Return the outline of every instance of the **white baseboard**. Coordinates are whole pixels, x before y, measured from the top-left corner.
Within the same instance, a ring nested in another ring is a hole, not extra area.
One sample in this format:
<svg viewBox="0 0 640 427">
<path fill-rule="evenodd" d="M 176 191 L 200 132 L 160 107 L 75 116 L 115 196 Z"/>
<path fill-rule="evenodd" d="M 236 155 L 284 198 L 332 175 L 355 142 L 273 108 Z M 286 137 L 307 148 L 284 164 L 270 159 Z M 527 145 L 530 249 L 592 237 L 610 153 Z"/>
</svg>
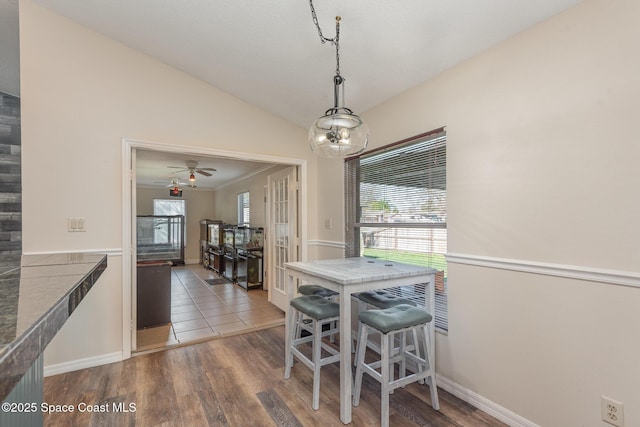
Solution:
<svg viewBox="0 0 640 427">
<path fill-rule="evenodd" d="M 44 367 L 44 375 L 45 377 L 74 371 L 82 369 L 94 367 L 116 362 L 119 362 L 123 360 L 122 352 L 115 352 L 102 355 L 81 359 L 65 362 L 59 364 L 49 365 Z"/>
<path fill-rule="evenodd" d="M 437 386 L 479 409 L 506 424 L 513 427 L 539 427 L 538 425 L 511 411 L 484 397 L 464 387 L 441 375 L 436 375 Z"/>
</svg>

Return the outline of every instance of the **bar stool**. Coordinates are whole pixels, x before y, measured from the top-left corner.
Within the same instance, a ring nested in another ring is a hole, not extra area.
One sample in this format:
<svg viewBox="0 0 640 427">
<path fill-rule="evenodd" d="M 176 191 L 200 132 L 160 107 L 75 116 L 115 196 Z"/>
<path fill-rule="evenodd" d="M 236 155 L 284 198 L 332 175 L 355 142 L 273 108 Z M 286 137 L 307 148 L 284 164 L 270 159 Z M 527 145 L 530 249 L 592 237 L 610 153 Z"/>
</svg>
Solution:
<svg viewBox="0 0 640 427">
<path fill-rule="evenodd" d="M 380 309 L 389 308 L 396 305 L 403 304 L 408 304 L 414 306 L 418 305 L 416 303 L 408 299 L 399 297 L 385 290 L 375 290 L 371 291 L 366 291 L 354 294 L 352 296 L 365 303 Z"/>
<path fill-rule="evenodd" d="M 371 291 L 366 291 L 354 294 L 352 296 L 366 305 L 379 309 L 384 309 L 396 306 L 402 304 L 407 304 L 413 306 L 418 306 L 414 301 L 394 295 L 390 292 L 383 290 L 373 290 Z M 417 342 L 417 333 L 414 328 L 413 333 L 413 342 Z M 355 354 L 354 361 L 354 366 L 356 365 L 357 357 L 357 353 Z M 361 326 L 359 325 L 357 336 L 359 336 Z M 406 340 L 405 335 L 403 332 L 402 341 Z M 357 351 L 357 345 L 354 350 Z M 363 311 L 362 307 L 359 311 Z M 373 348 L 374 351 L 377 351 Z"/>
<path fill-rule="evenodd" d="M 298 292 L 303 295 L 317 295 L 326 298 L 331 301 L 337 302 L 335 297 L 339 294 L 337 292 L 330 290 L 319 285 L 303 285 L 298 287 Z M 330 337 L 330 342 L 333 343 L 335 342 L 335 336 L 333 333 Z M 336 324 L 331 326 L 332 329 L 337 329 Z M 354 351 L 352 343 L 352 352 Z"/>
<path fill-rule="evenodd" d="M 316 295 L 330 299 L 338 295 L 338 293 L 318 285 L 303 285 L 298 287 L 298 292 L 303 295 Z"/>
<path fill-rule="evenodd" d="M 360 395 L 363 376 L 365 372 L 381 383 L 381 427 L 389 427 L 389 394 L 395 389 L 417 381 L 426 380 L 430 388 L 432 406 L 435 410 L 439 410 L 439 405 L 435 375 L 431 368 L 433 364 L 433 358 L 427 325 L 432 320 L 432 316 L 424 310 L 410 305 L 401 304 L 390 308 L 384 309 L 367 310 L 359 314 L 359 331 L 353 403 L 354 407 L 359 405 Z M 393 333 L 413 331 L 420 330 L 423 338 L 423 345 L 424 357 L 421 356 L 420 342 L 416 341 L 412 349 L 407 347 L 403 338 L 396 354 L 394 345 L 391 340 Z M 370 332 L 381 334 L 381 359 L 370 363 L 365 363 L 366 343 Z M 407 375 L 403 367 L 408 360 L 414 362 L 416 372 Z M 394 380 L 390 370 L 394 368 L 394 363 L 401 363 L 401 370 L 399 378 Z"/>
<path fill-rule="evenodd" d="M 319 409 L 320 368 L 328 364 L 339 362 L 340 358 L 340 352 L 321 341 L 323 337 L 337 333 L 337 329 L 331 328 L 323 333 L 323 324 L 336 325 L 339 318 L 339 304 L 317 295 L 307 295 L 291 299 L 290 304 L 293 311 L 288 327 L 290 345 L 285 350 L 285 379 L 289 379 L 294 360 L 294 356 L 299 359 L 302 363 L 313 371 L 313 388 L 312 407 L 315 411 Z M 309 342 L 312 342 L 312 355 L 311 359 L 301 352 L 298 346 Z M 309 336 L 301 337 L 302 328 L 313 333 Z M 304 323 L 305 317 L 311 320 L 311 327 Z M 322 349 L 328 352 L 330 356 L 322 357 Z"/>
</svg>

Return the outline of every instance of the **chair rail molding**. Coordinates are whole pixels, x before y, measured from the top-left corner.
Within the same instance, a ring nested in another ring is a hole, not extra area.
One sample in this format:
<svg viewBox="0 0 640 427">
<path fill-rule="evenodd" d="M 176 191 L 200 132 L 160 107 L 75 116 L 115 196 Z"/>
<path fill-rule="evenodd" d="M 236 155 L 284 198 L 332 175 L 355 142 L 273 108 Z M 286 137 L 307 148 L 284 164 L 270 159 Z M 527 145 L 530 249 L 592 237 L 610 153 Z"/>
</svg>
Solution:
<svg viewBox="0 0 640 427">
<path fill-rule="evenodd" d="M 494 257 L 455 253 L 448 253 L 445 260 L 449 263 L 469 265 L 543 275 L 589 281 L 622 286 L 636 287 L 640 287 L 640 273 L 570 265 L 559 264 Z"/>
<path fill-rule="evenodd" d="M 335 241 L 321 240 L 308 240 L 308 245 L 310 246 L 331 247 L 329 248 L 345 249 L 346 245 L 344 242 Z"/>
<path fill-rule="evenodd" d="M 77 253 L 105 254 L 109 256 L 122 256 L 123 252 L 123 248 L 108 248 L 104 249 L 82 249 L 46 251 L 25 251 L 22 255 L 47 255 Z"/>
</svg>

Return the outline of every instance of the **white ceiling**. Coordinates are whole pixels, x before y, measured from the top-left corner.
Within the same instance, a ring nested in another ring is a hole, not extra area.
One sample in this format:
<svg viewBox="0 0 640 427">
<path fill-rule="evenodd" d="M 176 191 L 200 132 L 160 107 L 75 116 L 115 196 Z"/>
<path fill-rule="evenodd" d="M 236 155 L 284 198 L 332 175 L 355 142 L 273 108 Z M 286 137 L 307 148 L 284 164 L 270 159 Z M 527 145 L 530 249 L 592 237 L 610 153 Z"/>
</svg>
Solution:
<svg viewBox="0 0 640 427">
<path fill-rule="evenodd" d="M 335 70 L 335 48 L 329 44 L 321 44 L 307 0 L 254 1 L 243 0 L 33 0 L 38 4 L 211 84 L 248 102 L 306 128 L 329 107 L 333 106 L 333 77 Z M 345 106 L 359 114 L 518 33 L 580 2 L 579 0 L 314 0 L 314 6 L 325 37 L 335 36 L 335 15 L 342 16 L 340 40 L 340 71 L 345 80 Z"/>
<path fill-rule="evenodd" d="M 191 154 L 180 154 L 146 150 L 137 150 L 136 157 L 136 181 L 138 186 L 165 187 L 171 183 L 174 178 L 187 185 L 180 185 L 180 188 L 190 189 L 189 172 L 177 172 L 182 169 L 171 168 L 168 166 L 186 168 L 186 161 L 197 161 L 197 168 L 213 168 L 217 171 L 211 173 L 210 178 L 195 172 L 196 182 L 195 180 L 196 189 L 214 189 L 248 177 L 270 168 L 275 165 L 265 163 L 206 156 L 195 156 Z"/>
</svg>

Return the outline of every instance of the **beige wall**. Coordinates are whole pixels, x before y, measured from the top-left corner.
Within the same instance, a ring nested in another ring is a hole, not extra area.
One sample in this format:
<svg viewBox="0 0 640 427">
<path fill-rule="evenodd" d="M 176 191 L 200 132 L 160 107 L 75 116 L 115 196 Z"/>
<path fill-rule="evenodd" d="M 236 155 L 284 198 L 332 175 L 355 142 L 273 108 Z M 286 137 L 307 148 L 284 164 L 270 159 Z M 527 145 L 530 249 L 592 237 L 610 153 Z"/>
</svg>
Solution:
<svg viewBox="0 0 640 427">
<path fill-rule="evenodd" d="M 307 161 L 309 184 L 316 181 L 316 161 L 306 143 L 306 130 L 299 128 L 185 74 L 35 5 L 30 0 L 22 0 L 20 6 L 21 76 L 23 108 L 23 251 L 28 252 L 112 250 L 107 274 L 101 278 L 93 292 L 97 296 L 87 299 L 46 350 L 45 361 L 46 366 L 110 355 L 117 355 L 123 351 L 122 320 L 122 259 L 122 222 L 123 138 L 127 138 L 183 146 L 228 150 L 231 141 L 234 151 L 270 155 Z M 87 218 L 87 233 L 69 233 L 66 229 L 67 217 Z M 309 238 L 316 238 L 315 197 L 309 199 Z"/>
<path fill-rule="evenodd" d="M 250 225 L 256 227 L 267 227 L 266 221 L 265 200 L 265 191 L 268 176 L 287 167 L 286 165 L 275 165 L 249 178 L 236 182 L 230 184 L 216 190 L 214 195 L 216 207 L 216 214 L 218 219 L 231 224 L 237 224 L 238 220 L 237 203 L 237 198 L 238 194 L 249 191 L 250 195 Z"/>
<path fill-rule="evenodd" d="M 187 246 L 185 249 L 185 262 L 191 264 L 200 262 L 200 220 L 205 219 L 215 219 L 216 211 L 213 190 L 190 189 L 186 187 L 182 189 L 183 194 L 181 199 L 185 201 L 186 216 Z M 168 189 L 162 189 L 143 187 L 137 187 L 136 191 L 137 205 L 137 215 L 153 215 L 153 203 L 154 199 L 168 199 Z"/>
<path fill-rule="evenodd" d="M 588 0 L 362 115 L 371 128 L 371 147 L 376 147 L 446 125 L 448 140 L 448 251 L 479 261 L 485 258 L 523 262 L 521 267 L 508 262 L 504 269 L 449 263 L 449 336 L 438 335 L 437 370 L 441 375 L 541 426 L 601 426 L 600 395 L 606 395 L 624 403 L 626 425 L 640 425 L 640 362 L 640 288 L 588 281 L 515 271 L 526 264 L 576 266 L 578 271 L 625 276 L 640 285 L 640 169 L 637 164 L 640 157 L 640 59 L 637 42 L 640 38 L 640 3 L 635 0 Z M 332 191 L 340 168 L 320 166 L 318 200 L 320 222 L 329 215 L 340 219 L 342 195 Z M 320 239 L 334 239 L 332 232 L 320 229 Z"/>
</svg>

